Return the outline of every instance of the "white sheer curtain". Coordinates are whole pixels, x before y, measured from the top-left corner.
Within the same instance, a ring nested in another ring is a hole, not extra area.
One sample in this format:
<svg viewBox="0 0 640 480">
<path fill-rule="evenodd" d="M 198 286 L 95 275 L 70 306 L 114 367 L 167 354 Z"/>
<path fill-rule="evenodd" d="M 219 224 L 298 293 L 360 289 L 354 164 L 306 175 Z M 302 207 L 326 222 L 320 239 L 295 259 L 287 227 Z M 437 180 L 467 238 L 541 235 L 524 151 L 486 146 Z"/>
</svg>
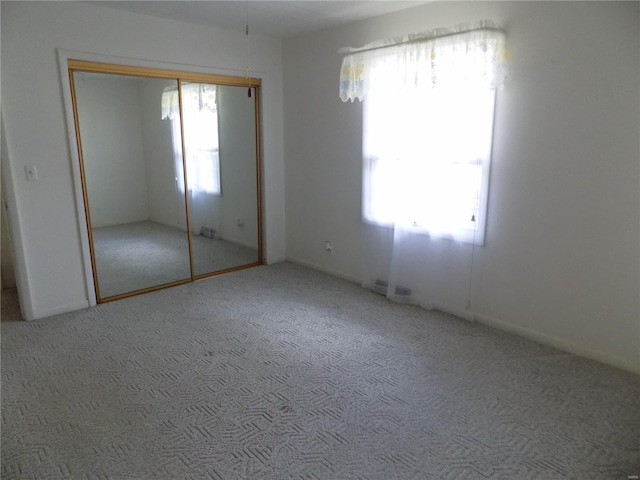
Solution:
<svg viewBox="0 0 640 480">
<path fill-rule="evenodd" d="M 182 115 L 185 147 L 190 219 L 192 233 L 199 234 L 205 232 L 208 236 L 219 229 L 220 219 L 219 213 L 221 189 L 219 159 L 218 119 L 217 104 L 217 85 L 198 83 L 182 83 Z M 183 178 L 182 146 L 180 130 L 180 106 L 178 92 L 175 88 L 168 88 L 162 95 L 162 118 L 169 118 L 172 122 L 175 166 L 178 178 Z M 180 193 L 184 195 L 184 184 L 178 182 L 177 187 Z"/>
<path fill-rule="evenodd" d="M 506 75 L 505 62 L 505 35 L 493 22 L 485 20 L 472 25 L 461 25 L 448 29 L 438 29 L 405 37 L 376 42 L 360 48 L 345 47 L 339 51 L 344 54 L 340 75 L 340 98 L 344 101 L 363 100 L 368 92 L 376 86 L 394 88 L 423 87 L 465 82 L 481 83 L 490 88 L 494 89 L 502 84 Z"/>
<path fill-rule="evenodd" d="M 485 242 L 486 212 L 495 97 L 495 90 L 504 81 L 504 34 L 491 22 L 485 21 L 474 25 L 463 25 L 447 30 L 442 29 L 369 45 L 361 49 L 345 48 L 340 81 L 340 96 L 343 101 L 363 100 L 363 202 L 365 269 L 365 285 L 393 300 L 446 310 L 461 316 L 470 317 L 472 269 L 475 249 Z"/>
</svg>

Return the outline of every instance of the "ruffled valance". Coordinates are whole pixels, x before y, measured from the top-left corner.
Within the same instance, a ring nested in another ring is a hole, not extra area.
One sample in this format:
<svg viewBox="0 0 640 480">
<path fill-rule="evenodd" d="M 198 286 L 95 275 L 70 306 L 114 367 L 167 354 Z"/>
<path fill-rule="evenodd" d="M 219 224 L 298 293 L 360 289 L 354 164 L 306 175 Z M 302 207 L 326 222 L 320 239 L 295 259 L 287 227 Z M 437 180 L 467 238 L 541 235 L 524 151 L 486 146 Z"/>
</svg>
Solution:
<svg viewBox="0 0 640 480">
<path fill-rule="evenodd" d="M 459 25 L 450 29 L 438 29 L 405 37 L 372 43 L 361 48 L 342 48 L 339 53 L 346 54 L 343 60 L 340 75 L 340 98 L 344 101 L 363 100 L 369 88 L 388 85 L 391 89 L 404 85 L 418 87 L 423 85 L 454 84 L 470 81 L 475 83 L 482 82 L 492 89 L 499 87 L 506 77 L 505 54 L 505 34 L 492 21 L 483 21 L 473 25 Z"/>
<path fill-rule="evenodd" d="M 217 112 L 216 89 L 216 85 L 201 83 L 183 83 L 181 87 L 183 100 L 183 108 L 193 111 L 201 111 L 206 108 L 212 112 Z M 164 91 L 162 97 L 162 119 L 172 119 L 179 116 L 179 104 L 178 89 L 174 87 L 167 87 Z"/>
</svg>

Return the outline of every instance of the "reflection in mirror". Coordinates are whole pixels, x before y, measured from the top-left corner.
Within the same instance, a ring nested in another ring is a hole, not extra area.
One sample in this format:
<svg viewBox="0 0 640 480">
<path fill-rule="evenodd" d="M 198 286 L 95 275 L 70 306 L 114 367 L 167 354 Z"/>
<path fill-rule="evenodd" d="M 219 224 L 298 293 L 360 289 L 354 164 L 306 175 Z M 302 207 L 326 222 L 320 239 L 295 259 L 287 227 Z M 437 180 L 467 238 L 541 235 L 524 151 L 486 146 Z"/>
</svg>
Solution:
<svg viewBox="0 0 640 480">
<path fill-rule="evenodd" d="M 163 91 L 177 87 L 177 80 L 145 78 L 133 76 L 74 72 L 73 76 L 84 172 L 86 201 L 88 205 L 93 252 L 94 272 L 99 300 L 129 292 L 186 280 L 191 278 L 182 169 L 176 169 L 176 165 L 182 165 L 182 151 L 175 148 L 175 135 L 180 135 L 180 130 L 172 129 L 171 121 L 161 115 Z"/>
<path fill-rule="evenodd" d="M 200 83 L 182 83 L 182 110 L 187 178 L 194 277 L 240 266 L 259 262 L 259 255 L 256 144 L 256 115 L 255 100 L 257 95 L 248 98 L 246 87 Z"/>
<path fill-rule="evenodd" d="M 262 263 L 260 204 L 259 111 L 259 79 L 201 74 L 68 60 L 90 247 L 97 301 L 102 302 L 219 273 L 257 265 Z"/>
</svg>

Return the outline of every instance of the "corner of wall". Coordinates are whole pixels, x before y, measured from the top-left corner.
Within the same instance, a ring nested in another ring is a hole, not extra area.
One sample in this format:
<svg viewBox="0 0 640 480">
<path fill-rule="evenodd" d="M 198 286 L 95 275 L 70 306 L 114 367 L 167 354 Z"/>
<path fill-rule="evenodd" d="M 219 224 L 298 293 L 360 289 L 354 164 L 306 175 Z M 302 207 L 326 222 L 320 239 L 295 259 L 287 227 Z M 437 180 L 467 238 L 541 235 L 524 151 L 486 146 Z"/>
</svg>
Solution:
<svg viewBox="0 0 640 480">
<path fill-rule="evenodd" d="M 7 201 L 7 220 L 9 227 L 10 238 L 13 249 L 14 269 L 17 287 L 22 315 L 25 320 L 32 320 L 36 318 L 31 296 L 30 283 L 28 279 L 28 272 L 22 238 L 22 231 L 19 216 L 13 175 L 3 116 L 0 110 L 0 142 L 1 174 L 2 201 Z"/>
</svg>

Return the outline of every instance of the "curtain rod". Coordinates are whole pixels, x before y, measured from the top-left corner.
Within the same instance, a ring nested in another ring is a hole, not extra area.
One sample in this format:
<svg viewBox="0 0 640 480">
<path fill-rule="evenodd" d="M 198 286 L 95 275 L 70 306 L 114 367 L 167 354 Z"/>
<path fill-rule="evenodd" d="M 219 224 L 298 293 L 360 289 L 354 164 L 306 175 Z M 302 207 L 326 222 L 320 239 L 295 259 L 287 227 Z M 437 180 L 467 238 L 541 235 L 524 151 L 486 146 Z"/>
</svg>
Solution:
<svg viewBox="0 0 640 480">
<path fill-rule="evenodd" d="M 425 35 L 424 37 L 414 38 L 410 38 L 385 45 L 380 45 L 368 47 L 366 46 L 358 48 L 346 47 L 339 49 L 339 53 L 347 55 L 350 54 L 360 53 L 384 49 L 402 45 L 421 43 L 448 37 L 479 31 L 493 31 L 503 33 L 503 30 L 497 27 L 489 26 L 483 26 L 464 30 L 446 33 L 439 35 Z"/>
</svg>

